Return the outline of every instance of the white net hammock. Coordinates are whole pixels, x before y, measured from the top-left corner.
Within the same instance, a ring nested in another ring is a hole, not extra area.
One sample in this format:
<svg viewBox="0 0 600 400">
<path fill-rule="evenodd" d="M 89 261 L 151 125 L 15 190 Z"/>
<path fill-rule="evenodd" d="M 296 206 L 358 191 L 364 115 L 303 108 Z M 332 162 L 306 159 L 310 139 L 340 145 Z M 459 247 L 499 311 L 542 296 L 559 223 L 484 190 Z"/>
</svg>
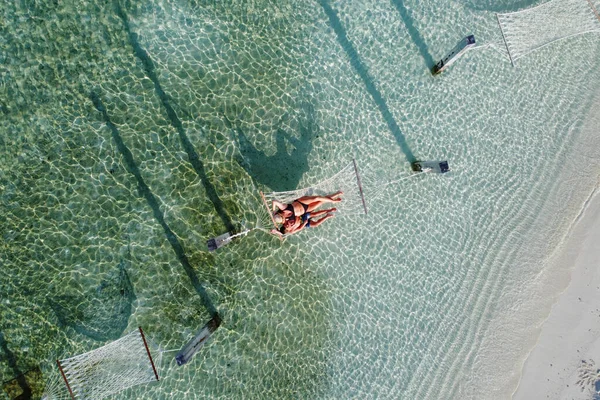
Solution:
<svg viewBox="0 0 600 400">
<path fill-rule="evenodd" d="M 98 400 L 119 392 L 136 385 L 157 381 L 159 377 L 149 348 L 141 328 L 123 337 L 100 348 L 69 358 L 56 361 L 64 381 L 61 386 L 55 382 L 47 386 L 46 391 L 42 399 L 52 400 L 73 399 L 83 399 Z"/>
<path fill-rule="evenodd" d="M 592 0 L 552 0 L 538 6 L 516 12 L 497 15 L 498 20 L 511 61 L 514 66 L 517 60 L 532 52 L 556 41 L 584 33 L 600 31 L 600 18 Z"/>
<path fill-rule="evenodd" d="M 356 163 L 354 159 L 336 174 L 312 186 L 300 189 L 289 191 L 265 193 L 264 195 L 265 205 L 265 212 L 260 214 L 260 222 L 263 227 L 273 227 L 272 212 L 271 206 L 274 199 L 285 204 L 290 204 L 295 200 L 304 196 L 323 196 L 330 195 L 339 191 L 343 191 L 342 201 L 334 205 L 338 211 L 338 215 L 342 216 L 367 213 L 367 207 L 363 193 L 361 179 Z"/>
</svg>

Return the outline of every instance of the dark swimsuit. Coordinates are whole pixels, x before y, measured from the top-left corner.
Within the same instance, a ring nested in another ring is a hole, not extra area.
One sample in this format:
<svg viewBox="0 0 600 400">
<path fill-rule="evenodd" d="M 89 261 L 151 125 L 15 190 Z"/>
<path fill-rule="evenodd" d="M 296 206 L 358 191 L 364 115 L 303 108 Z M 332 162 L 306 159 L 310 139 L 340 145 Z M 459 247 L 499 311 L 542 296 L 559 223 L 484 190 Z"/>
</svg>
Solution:
<svg viewBox="0 0 600 400">
<path fill-rule="evenodd" d="M 295 216 L 295 211 L 293 206 L 293 202 L 292 204 L 288 204 L 288 205 L 286 208 L 286 210 L 290 210 Z M 293 201 L 296 202 L 297 202 L 303 206 L 304 212 L 306 214 L 308 209 L 308 205 L 305 204 L 298 201 Z"/>
</svg>

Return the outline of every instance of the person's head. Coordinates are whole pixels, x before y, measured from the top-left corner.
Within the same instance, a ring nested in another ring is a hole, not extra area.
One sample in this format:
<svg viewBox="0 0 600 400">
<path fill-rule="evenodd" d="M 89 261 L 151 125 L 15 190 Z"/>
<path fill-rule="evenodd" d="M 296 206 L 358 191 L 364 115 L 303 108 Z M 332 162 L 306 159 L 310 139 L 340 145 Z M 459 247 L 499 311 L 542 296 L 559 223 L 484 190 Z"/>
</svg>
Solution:
<svg viewBox="0 0 600 400">
<path fill-rule="evenodd" d="M 283 224 L 285 222 L 285 218 L 279 213 L 275 213 L 273 217 L 275 223 L 278 224 Z"/>
</svg>

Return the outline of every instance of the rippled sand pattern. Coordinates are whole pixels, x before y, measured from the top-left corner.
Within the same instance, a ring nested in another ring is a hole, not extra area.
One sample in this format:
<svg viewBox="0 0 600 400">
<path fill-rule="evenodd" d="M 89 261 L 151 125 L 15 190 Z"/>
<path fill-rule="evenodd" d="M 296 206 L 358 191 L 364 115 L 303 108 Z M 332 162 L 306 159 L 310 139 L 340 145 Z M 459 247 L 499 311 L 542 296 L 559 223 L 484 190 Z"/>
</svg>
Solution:
<svg viewBox="0 0 600 400">
<path fill-rule="evenodd" d="M 113 2 L 103 5 L 82 1 L 5 3 L 0 33 L 0 219 L 2 277 L 0 283 L 0 381 L 7 381 L 40 365 L 47 377 L 57 373 L 52 360 L 91 350 L 140 326 L 162 350 L 180 349 L 218 310 L 224 322 L 190 364 L 177 368 L 172 353 L 164 353 L 160 367 L 161 382 L 128 390 L 116 398 L 407 398 L 487 398 L 491 386 L 505 388 L 498 378 L 512 374 L 525 350 L 511 336 L 511 327 L 497 324 L 503 318 L 523 319 L 518 306 L 543 270 L 545 255 L 560 241 L 590 189 L 598 163 L 597 146 L 584 147 L 580 128 L 599 83 L 594 74 L 600 50 L 596 36 L 583 36 L 545 47 L 513 68 L 498 44 L 501 39 L 495 16 L 488 4 L 354 1 L 181 1 Z M 258 229 L 211 254 L 205 241 L 229 230 L 262 228 L 263 208 L 258 191 L 285 191 L 312 185 L 342 169 L 354 156 L 363 175 L 370 215 L 339 216 L 319 227 L 281 242 Z M 431 77 L 430 66 L 467 33 L 474 33 L 479 43 L 495 45 L 471 51 L 440 77 Z M 448 159 L 453 172 L 444 176 L 424 174 L 406 180 L 412 159 Z M 564 168 L 575 160 L 587 165 L 575 172 Z"/>
</svg>

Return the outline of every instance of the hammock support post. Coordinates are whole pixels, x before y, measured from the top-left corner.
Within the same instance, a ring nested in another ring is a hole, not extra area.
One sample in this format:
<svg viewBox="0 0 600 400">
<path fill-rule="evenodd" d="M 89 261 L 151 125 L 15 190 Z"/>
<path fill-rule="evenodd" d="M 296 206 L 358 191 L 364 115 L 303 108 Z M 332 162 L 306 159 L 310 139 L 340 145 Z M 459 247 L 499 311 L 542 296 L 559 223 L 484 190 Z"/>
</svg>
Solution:
<svg viewBox="0 0 600 400">
<path fill-rule="evenodd" d="M 219 327 L 221 323 L 221 319 L 219 315 L 215 314 L 213 318 L 207 323 L 193 339 L 186 344 L 176 356 L 176 361 L 179 366 L 186 364 L 199 350 L 206 342 L 206 341 L 215 330 Z"/>
<path fill-rule="evenodd" d="M 466 53 L 466 51 L 475 46 L 476 43 L 474 35 L 469 35 L 461 40 L 449 53 L 432 68 L 432 74 L 436 75 L 444 71 L 448 67 L 452 64 L 460 57 Z"/>
<path fill-rule="evenodd" d="M 228 244 L 233 240 L 234 236 L 234 232 L 227 232 L 214 238 L 208 240 L 207 243 L 208 250 L 211 252 L 216 250 Z"/>
<path fill-rule="evenodd" d="M 450 171 L 448 161 L 417 161 L 412 164 L 412 170 L 415 172 L 424 172 L 445 173 Z"/>
</svg>

